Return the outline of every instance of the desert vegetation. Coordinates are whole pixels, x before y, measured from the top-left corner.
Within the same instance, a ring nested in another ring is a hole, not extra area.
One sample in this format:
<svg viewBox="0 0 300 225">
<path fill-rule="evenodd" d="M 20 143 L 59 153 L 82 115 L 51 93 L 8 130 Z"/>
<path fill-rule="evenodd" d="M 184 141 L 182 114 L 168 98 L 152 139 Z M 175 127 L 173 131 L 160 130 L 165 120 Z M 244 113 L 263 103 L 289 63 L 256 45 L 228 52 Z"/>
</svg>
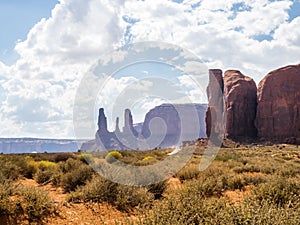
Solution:
<svg viewBox="0 0 300 225">
<path fill-rule="evenodd" d="M 172 149 L 160 149 L 149 151 L 121 151 L 101 152 L 93 154 L 87 153 L 59 153 L 0 155 L 0 224 L 57 224 L 63 221 L 78 224 L 132 224 L 140 225 L 145 224 L 300 224 L 300 148 L 293 145 L 275 145 L 265 146 L 259 145 L 225 144 L 209 167 L 203 171 L 199 171 L 199 164 L 203 158 L 202 154 L 204 150 L 204 146 L 195 146 L 196 150 L 187 164 L 179 171 L 167 180 L 144 186 L 129 186 L 112 182 L 96 173 L 89 164 L 105 163 L 111 165 L 119 161 L 136 166 L 145 166 L 152 165 L 167 158 Z M 90 222 L 86 222 L 84 218 L 88 218 Z"/>
</svg>

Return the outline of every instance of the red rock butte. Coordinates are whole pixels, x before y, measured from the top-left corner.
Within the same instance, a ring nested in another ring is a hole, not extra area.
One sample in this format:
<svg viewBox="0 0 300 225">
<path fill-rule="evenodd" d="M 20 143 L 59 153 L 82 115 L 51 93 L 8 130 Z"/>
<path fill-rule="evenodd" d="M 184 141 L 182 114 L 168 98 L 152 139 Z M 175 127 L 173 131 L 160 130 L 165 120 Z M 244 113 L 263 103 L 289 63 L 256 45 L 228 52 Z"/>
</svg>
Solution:
<svg viewBox="0 0 300 225">
<path fill-rule="evenodd" d="M 258 100 L 256 122 L 256 126 L 258 130 L 258 139 L 283 142 L 294 144 L 300 144 L 300 64 L 288 66 L 272 71 L 265 76 L 258 86 Z"/>
<path fill-rule="evenodd" d="M 209 84 L 207 89 L 207 93 L 209 102 L 206 116 L 207 128 L 207 136 L 209 137 L 211 132 L 218 132 L 217 128 L 219 122 L 217 121 L 213 124 L 212 119 L 213 115 L 216 111 L 220 113 L 222 110 L 222 98 L 224 99 L 225 113 L 222 121 L 226 124 L 225 137 L 236 141 L 253 140 L 268 141 L 295 144 L 300 144 L 300 64 L 288 66 L 272 71 L 265 76 L 259 84 L 257 89 L 255 82 L 249 77 L 244 75 L 238 70 L 227 70 L 222 78 L 222 70 L 210 70 Z M 222 96 L 220 91 L 215 91 L 218 89 L 224 91 Z"/>
</svg>

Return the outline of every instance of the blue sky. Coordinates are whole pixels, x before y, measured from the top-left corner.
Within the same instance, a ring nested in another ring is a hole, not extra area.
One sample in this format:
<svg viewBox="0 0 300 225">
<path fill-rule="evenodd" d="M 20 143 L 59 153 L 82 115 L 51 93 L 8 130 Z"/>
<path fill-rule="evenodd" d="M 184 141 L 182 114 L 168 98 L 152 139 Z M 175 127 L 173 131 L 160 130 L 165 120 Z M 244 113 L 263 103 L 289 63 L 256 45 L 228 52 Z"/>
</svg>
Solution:
<svg viewBox="0 0 300 225">
<path fill-rule="evenodd" d="M 14 49 L 16 43 L 20 40 L 25 40 L 30 29 L 38 22 L 43 18 L 49 18 L 51 15 L 51 11 L 57 3 L 57 0 L 5 0 L 0 2 L 0 25 L 1 29 L 0 44 L 0 60 L 8 64 L 12 64 L 16 60 L 18 56 Z"/>
<path fill-rule="evenodd" d="M 5 0 L 0 3 L 0 137 L 33 137 L 74 138 L 73 117 L 75 96 L 82 84 L 82 79 L 95 65 L 99 58 L 104 59 L 98 66 L 105 66 L 106 61 L 117 62 L 127 56 L 121 52 L 113 53 L 116 49 L 120 49 L 134 43 L 154 41 L 176 45 L 192 53 L 204 62 L 206 68 L 237 69 L 254 79 L 258 83 L 270 71 L 286 65 L 300 63 L 300 1 L 282 0 L 159 0 L 116 0 L 112 1 L 102 0 Z M 122 92 L 130 84 L 146 75 L 166 74 L 170 81 L 178 80 L 194 102 L 202 102 L 189 77 L 196 72 L 195 62 L 187 57 L 187 61 L 181 64 L 174 59 L 181 72 L 174 70 L 169 67 L 159 66 L 150 63 L 138 64 L 119 71 L 117 75 L 110 80 L 107 93 L 100 102 L 95 102 L 94 107 L 109 107 L 112 103 L 112 96 Z M 153 107 L 159 102 L 152 99 L 134 103 L 134 106 L 145 107 L 144 111 Z M 143 117 L 135 107 L 134 119 Z M 88 94 L 91 83 L 83 87 Z M 168 51 L 164 49 L 160 52 L 164 58 Z M 116 63 L 111 71 L 116 71 L 120 69 Z M 136 77 L 136 70 L 145 75 Z M 95 127 L 91 127 L 91 136 L 93 136 Z M 92 83 L 96 77 L 90 77 Z M 113 113 L 107 110 L 108 115 Z"/>
</svg>

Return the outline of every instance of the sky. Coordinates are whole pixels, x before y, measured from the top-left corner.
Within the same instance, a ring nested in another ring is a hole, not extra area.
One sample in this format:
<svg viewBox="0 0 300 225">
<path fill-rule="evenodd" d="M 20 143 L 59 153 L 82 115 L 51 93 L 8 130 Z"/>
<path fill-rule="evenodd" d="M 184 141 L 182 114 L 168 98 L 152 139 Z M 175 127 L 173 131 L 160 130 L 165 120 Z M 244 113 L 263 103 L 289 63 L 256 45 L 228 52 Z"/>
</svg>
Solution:
<svg viewBox="0 0 300 225">
<path fill-rule="evenodd" d="M 286 65 L 300 63 L 300 1 L 282 0 L 278 1 L 270 0 L 213 0 L 88 0 L 84 1 L 78 0 L 9 0 L 0 2 L 0 137 L 78 138 L 74 123 L 78 116 L 86 117 L 90 122 L 86 137 L 92 137 L 96 128 L 95 121 L 98 107 L 104 107 L 109 121 L 110 130 L 115 126 L 113 122 L 116 116 L 122 117 L 122 110 L 127 107 L 132 109 L 134 122 L 141 122 L 146 111 L 157 105 L 170 100 L 168 95 L 172 89 L 175 103 L 182 103 L 184 94 L 190 102 L 203 103 L 204 81 L 197 86 L 199 69 L 219 68 L 224 71 L 228 69 L 238 69 L 244 74 L 253 78 L 258 83 L 270 71 Z M 115 105 L 127 96 L 137 96 L 137 100 L 123 104 L 121 109 Z M 89 101 L 89 112 L 85 113 L 80 107 L 81 101 Z M 152 93 L 153 87 L 161 86 L 162 92 Z M 181 54 L 180 61 L 174 54 Z M 140 91 L 132 93 L 133 88 Z M 143 42 L 142 46 L 134 45 Z M 141 97 L 136 93 L 144 93 Z"/>
</svg>

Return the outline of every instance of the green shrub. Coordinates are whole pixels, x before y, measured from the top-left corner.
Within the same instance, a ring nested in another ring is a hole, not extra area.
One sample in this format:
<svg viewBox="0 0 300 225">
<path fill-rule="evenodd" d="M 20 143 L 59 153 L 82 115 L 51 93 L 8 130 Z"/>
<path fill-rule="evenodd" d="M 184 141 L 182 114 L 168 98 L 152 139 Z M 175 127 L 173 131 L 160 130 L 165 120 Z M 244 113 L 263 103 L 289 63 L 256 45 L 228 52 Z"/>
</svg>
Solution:
<svg viewBox="0 0 300 225">
<path fill-rule="evenodd" d="M 56 153 L 54 157 L 53 161 L 57 163 L 60 162 L 64 162 L 68 160 L 69 159 L 76 159 L 76 155 L 73 153 Z"/>
<path fill-rule="evenodd" d="M 23 212 L 29 222 L 36 221 L 41 221 L 41 219 L 50 215 L 54 210 L 52 202 L 46 192 L 32 188 L 24 187 L 19 189 L 18 188 L 17 193 L 20 197 L 16 203 L 16 204 L 21 206 Z"/>
<path fill-rule="evenodd" d="M 38 169 L 38 170 L 35 174 L 34 179 L 35 179 L 37 183 L 42 184 L 47 183 L 51 179 L 55 172 L 56 171 L 51 170 L 47 169 L 49 170 L 44 170 Z"/>
<path fill-rule="evenodd" d="M 117 190 L 118 184 L 110 181 L 100 176 L 94 176 L 91 180 L 87 182 L 85 186 L 79 187 L 76 191 L 71 193 L 69 197 L 69 201 L 76 201 L 80 200 L 87 201 L 100 202 L 104 201 L 107 202 L 112 203 L 116 200 Z"/>
<path fill-rule="evenodd" d="M 148 191 L 154 195 L 154 199 L 159 199 L 163 196 L 162 195 L 166 189 L 168 185 L 167 181 L 159 181 L 161 182 L 151 184 L 147 186 Z"/>
<path fill-rule="evenodd" d="M 199 167 L 197 166 L 190 166 L 186 167 L 179 171 L 176 175 L 176 177 L 178 177 L 181 182 L 182 182 L 186 180 L 196 179 L 198 178 L 200 174 Z"/>
<path fill-rule="evenodd" d="M 35 173 L 37 172 L 38 168 L 38 163 L 33 160 L 32 157 L 28 156 L 26 156 L 25 159 L 25 163 L 26 163 L 23 169 L 23 173 L 22 171 L 23 176 L 30 179 L 33 178 Z"/>
<path fill-rule="evenodd" d="M 295 203 L 296 202 L 300 202 L 300 184 L 298 181 L 284 178 L 277 177 L 276 179 L 260 185 L 255 189 L 254 190 L 254 197 L 260 201 L 266 201 L 272 204 L 274 204 L 282 207 L 283 206 L 287 204 Z"/>
<path fill-rule="evenodd" d="M 36 183 L 43 184 L 49 182 L 55 173 L 57 173 L 57 164 L 53 162 L 42 160 L 44 161 L 36 162 L 35 161 L 31 162 L 32 165 L 37 167 L 37 170 L 35 174 L 34 175 L 34 179 L 38 182 Z"/>
<path fill-rule="evenodd" d="M 38 168 L 42 170 L 53 169 L 55 169 L 57 165 L 56 164 L 56 163 L 48 161 L 43 160 L 36 163 L 38 163 Z"/>
<path fill-rule="evenodd" d="M 84 185 L 87 181 L 91 179 L 94 173 L 93 169 L 89 166 L 84 164 L 81 164 L 76 168 L 62 175 L 61 180 L 61 185 L 64 189 L 66 193 L 67 192 L 73 191 L 79 186 Z"/>
<path fill-rule="evenodd" d="M 112 151 L 108 153 L 105 158 L 108 163 L 112 163 L 116 161 L 121 158 L 122 158 L 122 154 L 120 152 L 116 151 Z"/>
<path fill-rule="evenodd" d="M 254 173 L 252 172 L 260 172 L 260 168 L 254 165 L 245 165 L 241 167 L 237 167 L 233 169 L 235 171 L 233 172 L 239 173 L 250 172 Z"/>
<path fill-rule="evenodd" d="M 92 180 L 91 180 L 84 186 L 77 188 L 75 192 L 70 193 L 68 197 L 68 201 L 76 202 L 79 201 L 90 202 L 88 201 L 97 202 L 107 202 L 112 205 L 116 206 L 120 210 L 124 211 L 128 211 L 136 206 L 145 204 L 149 202 L 153 199 L 146 189 L 142 187 L 134 187 L 115 183 L 100 176 L 94 176 Z"/>
<path fill-rule="evenodd" d="M 3 163 L 0 168 L 0 172 L 1 176 L 5 179 L 11 180 L 15 180 L 19 178 L 20 172 L 20 168 L 11 161 L 7 161 Z"/>
<path fill-rule="evenodd" d="M 46 192 L 41 191 L 34 188 L 22 187 L 14 187 L 11 182 L 4 184 L 0 184 L 0 221 L 5 218 L 5 220 L 13 222 L 11 224 L 18 224 L 22 221 L 27 220 L 31 225 L 31 222 L 38 222 L 38 224 L 41 224 L 43 218 L 48 216 L 55 211 L 55 207 L 53 206 L 52 202 Z"/>
<path fill-rule="evenodd" d="M 11 184 L 6 182 L 4 183 L 0 183 L 0 215 L 4 215 L 8 216 L 9 215 L 11 211 L 10 206 L 10 201 L 9 197 L 12 193 Z"/>
<path fill-rule="evenodd" d="M 80 154 L 78 158 L 83 162 L 89 164 L 94 162 L 94 159 L 92 154 L 84 153 L 82 154 Z"/>
<path fill-rule="evenodd" d="M 69 158 L 67 161 L 63 162 L 59 162 L 58 164 L 59 170 L 63 173 L 67 173 L 72 171 L 76 169 L 81 165 L 83 164 L 80 160 L 72 159 L 74 158 Z"/>
<path fill-rule="evenodd" d="M 153 156 L 146 156 L 146 157 L 141 160 L 144 161 L 145 161 L 153 159 Z"/>
</svg>

